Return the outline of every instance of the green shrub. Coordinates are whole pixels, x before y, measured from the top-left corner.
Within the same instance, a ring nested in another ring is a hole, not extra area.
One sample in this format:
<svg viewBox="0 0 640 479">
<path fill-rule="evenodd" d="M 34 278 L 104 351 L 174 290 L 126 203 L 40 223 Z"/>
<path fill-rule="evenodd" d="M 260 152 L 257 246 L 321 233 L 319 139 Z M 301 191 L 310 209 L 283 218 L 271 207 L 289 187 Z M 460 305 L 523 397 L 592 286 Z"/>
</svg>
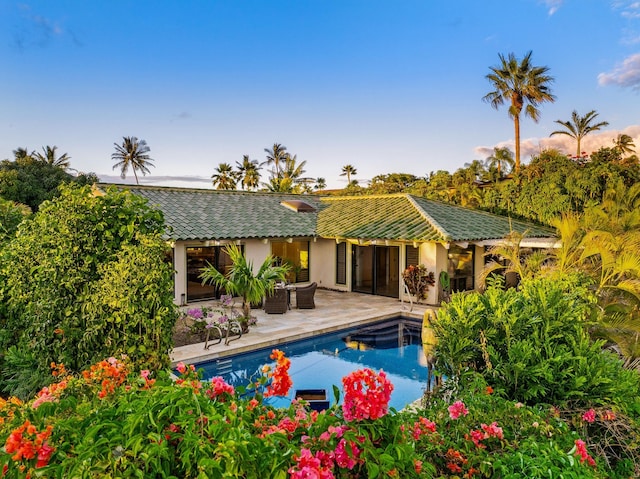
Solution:
<svg viewBox="0 0 640 479">
<path fill-rule="evenodd" d="M 624 370 L 616 357 L 603 351 L 601 342 L 592 342 L 588 333 L 588 319 L 594 299 L 585 286 L 574 278 L 562 279 L 539 279 L 523 281 L 519 290 L 513 289 L 504 290 L 498 285 L 491 286 L 483 293 L 457 294 L 438 313 L 438 319 L 434 326 L 439 341 L 435 352 L 438 370 L 448 377 L 459 378 L 467 371 L 478 371 L 498 391 L 509 399 L 534 404 L 542 402 L 553 404 L 571 401 L 577 405 L 612 402 L 623 405 L 632 402 L 638 389 L 639 378 L 636 372 Z"/>
<path fill-rule="evenodd" d="M 166 262 L 167 247 L 161 237 L 164 227 L 162 214 L 148 206 L 146 200 L 112 188 L 103 195 L 92 195 L 90 187 L 61 186 L 60 196 L 51 201 L 44 202 L 32 219 L 21 224 L 15 237 L 3 251 L 0 266 L 0 295 L 4 306 L 0 312 L 1 341 L 0 352 L 15 346 L 24 356 L 31 355 L 36 363 L 30 366 L 35 377 L 47 377 L 52 362 L 65 364 L 68 370 L 77 371 L 104 357 L 126 353 L 142 366 L 156 368 L 168 365 L 171 331 L 177 315 L 173 302 L 172 266 Z M 6 374 L 15 375 L 13 368 L 20 364 L 15 362 L 3 365 L 4 378 L 0 387 L 11 395 L 16 393 L 15 385 Z"/>
</svg>

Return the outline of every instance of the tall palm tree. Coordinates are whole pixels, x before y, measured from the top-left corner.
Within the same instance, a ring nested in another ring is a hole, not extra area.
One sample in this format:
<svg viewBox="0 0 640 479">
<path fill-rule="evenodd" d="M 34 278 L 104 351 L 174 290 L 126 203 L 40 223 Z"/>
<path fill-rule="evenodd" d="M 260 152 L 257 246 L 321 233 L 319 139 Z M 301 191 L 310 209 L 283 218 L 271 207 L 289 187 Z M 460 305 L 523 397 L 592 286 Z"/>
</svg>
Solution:
<svg viewBox="0 0 640 479">
<path fill-rule="evenodd" d="M 241 188 L 249 190 L 256 188 L 259 184 L 260 176 L 259 170 L 261 169 L 257 160 L 250 160 L 249 155 L 243 155 L 243 160 L 240 162 L 236 161 L 236 166 L 238 171 Z"/>
<path fill-rule="evenodd" d="M 626 134 L 619 134 L 615 140 L 613 140 L 616 149 L 621 155 L 628 154 L 630 155 L 635 153 L 635 145 L 632 137 Z"/>
<path fill-rule="evenodd" d="M 520 116 L 524 107 L 525 115 L 538 122 L 540 113 L 538 107 L 542 102 L 555 102 L 555 97 L 551 94 L 550 85 L 554 79 L 547 74 L 549 67 L 538 67 L 531 64 L 532 51 L 529 51 L 520 62 L 512 52 L 506 57 L 499 53 L 501 65 L 489 68 L 492 72 L 485 76 L 492 84 L 495 89 L 482 98 L 496 109 L 506 102 L 510 105 L 508 112 L 510 118 L 514 119 L 515 139 L 515 172 L 520 173 Z"/>
<path fill-rule="evenodd" d="M 266 161 L 267 166 L 273 164 L 275 177 L 280 177 L 281 172 L 280 167 L 281 162 L 284 162 L 288 154 L 286 147 L 278 143 L 274 143 L 272 149 L 265 148 L 264 150 L 267 154 Z"/>
<path fill-rule="evenodd" d="M 491 156 L 487 157 L 486 162 L 487 167 L 491 168 L 493 167 L 497 168 L 499 178 L 502 176 L 503 167 L 509 168 L 509 172 L 513 168 L 514 162 L 513 153 L 506 147 L 494 147 L 494 152 Z"/>
<path fill-rule="evenodd" d="M 232 190 L 236 189 L 237 182 L 238 178 L 238 173 L 234 171 L 231 165 L 227 163 L 220 163 L 216 169 L 215 168 L 215 173 L 211 176 L 214 187 L 219 190 Z"/>
<path fill-rule="evenodd" d="M 56 154 L 57 146 L 49 147 L 51 146 L 42 147 L 43 153 L 38 152 L 34 153 L 34 157 L 38 160 L 46 163 L 53 166 L 58 167 L 64 170 L 68 169 L 70 165 L 70 161 L 71 157 L 66 153 L 62 154 L 61 156 L 56 158 Z"/>
<path fill-rule="evenodd" d="M 120 168 L 121 172 L 120 177 L 124 179 L 129 168 L 133 170 L 137 185 L 139 184 L 137 171 L 142 172 L 143 176 L 150 172 L 148 166 L 155 166 L 150 162 L 154 161 L 149 154 L 150 149 L 145 140 L 139 140 L 136 136 L 124 137 L 122 144 L 114 143 L 116 151 L 110 157 L 117 162 L 112 169 Z"/>
<path fill-rule="evenodd" d="M 339 176 L 347 176 L 347 185 L 351 185 L 351 178 L 352 174 L 353 176 L 357 175 L 357 170 L 353 165 L 349 164 L 346 165 L 342 167 L 342 172 Z"/>
<path fill-rule="evenodd" d="M 577 144 L 576 157 L 581 157 L 581 140 L 588 134 L 594 131 L 598 131 L 603 127 L 608 125 L 609 123 L 605 121 L 600 122 L 596 124 L 591 124 L 598 115 L 594 109 L 581 117 L 574 109 L 571 120 L 567 121 L 556 120 L 555 122 L 565 127 L 567 130 L 556 130 L 549 135 L 552 136 L 559 134 L 566 135 L 576 140 Z"/>
<path fill-rule="evenodd" d="M 325 178 L 321 177 L 318 177 L 317 179 L 316 177 L 314 189 L 317 190 L 321 190 L 326 189 L 327 186 Z"/>
</svg>

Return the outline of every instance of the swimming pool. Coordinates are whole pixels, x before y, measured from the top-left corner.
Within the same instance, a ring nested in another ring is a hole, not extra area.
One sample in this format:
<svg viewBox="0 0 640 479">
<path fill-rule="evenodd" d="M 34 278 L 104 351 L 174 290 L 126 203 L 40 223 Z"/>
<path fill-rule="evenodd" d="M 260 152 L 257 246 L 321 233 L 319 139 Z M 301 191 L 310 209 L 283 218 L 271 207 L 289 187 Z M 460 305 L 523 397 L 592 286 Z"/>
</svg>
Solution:
<svg viewBox="0 0 640 479">
<path fill-rule="evenodd" d="M 269 403 L 277 407 L 287 407 L 294 397 L 295 390 L 308 389 L 326 389 L 329 399 L 334 403 L 332 386 L 336 385 L 342 391 L 342 378 L 352 371 L 366 367 L 376 370 L 383 369 L 395 387 L 389 405 L 399 410 L 422 396 L 427 380 L 427 369 L 420 336 L 421 324 L 419 320 L 399 317 L 363 327 L 352 328 L 303 340 L 282 344 L 278 346 L 291 360 L 290 375 L 294 383 L 287 398 L 270 398 Z M 231 357 L 211 360 L 194 365 L 199 369 L 204 369 L 204 380 L 220 375 L 230 384 L 237 386 L 246 385 L 251 377 L 257 377 L 262 366 L 274 362 L 268 358 L 273 347 Z"/>
</svg>

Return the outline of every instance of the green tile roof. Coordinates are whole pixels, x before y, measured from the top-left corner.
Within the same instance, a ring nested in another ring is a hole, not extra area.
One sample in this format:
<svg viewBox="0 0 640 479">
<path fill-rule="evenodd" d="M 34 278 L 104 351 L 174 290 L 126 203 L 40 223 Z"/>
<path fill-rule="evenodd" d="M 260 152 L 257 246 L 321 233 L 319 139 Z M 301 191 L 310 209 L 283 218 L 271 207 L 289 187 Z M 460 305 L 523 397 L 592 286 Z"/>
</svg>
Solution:
<svg viewBox="0 0 640 479">
<path fill-rule="evenodd" d="M 312 237 L 422 241 L 448 242 L 453 241 L 475 241 L 504 238 L 512 231 L 524 233 L 529 237 L 554 237 L 554 230 L 510 218 L 430 200 L 405 194 L 339 197 L 320 197 L 313 195 L 292 195 L 272 193 L 210 190 L 128 185 L 115 185 L 149 199 L 150 205 L 162 210 L 169 229 L 166 238 L 176 240 Z M 281 204 L 288 200 L 302 200 L 318 209 L 313 212 L 297 212 Z"/>
<path fill-rule="evenodd" d="M 440 242 L 481 240 L 503 238 L 512 231 L 524 232 L 529 237 L 554 237 L 554 230 L 480 211 L 459 207 L 406 194 L 323 198 L 322 202 L 328 206 L 320 214 L 318 220 L 318 236 L 363 239 L 393 239 L 413 241 L 436 241 Z"/>
<path fill-rule="evenodd" d="M 116 185 L 120 188 L 126 189 L 149 200 L 149 204 L 163 212 L 166 224 L 170 227 L 165 237 L 175 240 L 266 238 L 311 237 L 315 235 L 317 216 L 317 212 L 297 212 L 279 204 L 286 199 L 302 200 L 316 207 L 320 206 L 318 197 L 311 195 L 293 195 L 266 193 L 144 186 Z"/>
</svg>

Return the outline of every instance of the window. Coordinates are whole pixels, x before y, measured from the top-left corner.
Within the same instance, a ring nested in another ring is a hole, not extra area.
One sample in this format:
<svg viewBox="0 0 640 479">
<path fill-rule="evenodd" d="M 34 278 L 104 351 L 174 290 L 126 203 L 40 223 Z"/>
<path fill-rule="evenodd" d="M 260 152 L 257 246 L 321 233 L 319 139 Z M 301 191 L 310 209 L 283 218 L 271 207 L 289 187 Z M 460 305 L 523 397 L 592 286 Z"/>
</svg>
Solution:
<svg viewBox="0 0 640 479">
<path fill-rule="evenodd" d="M 462 248 L 456 245 L 451 245 L 448 254 L 448 271 L 451 283 L 451 291 L 468 291 L 474 289 L 474 246 L 467 248 Z"/>
<path fill-rule="evenodd" d="M 290 267 L 290 271 L 287 277 L 288 281 L 294 283 L 309 281 L 309 241 L 293 241 L 290 243 L 286 241 L 279 241 L 277 242 L 272 242 L 272 254 L 276 259 L 276 263 L 282 265 L 287 263 Z"/>
<path fill-rule="evenodd" d="M 343 242 L 336 245 L 336 284 L 346 284 L 347 280 L 346 276 L 347 274 L 346 270 L 347 262 L 347 243 Z"/>
<path fill-rule="evenodd" d="M 419 248 L 416 248 L 411 245 L 406 245 L 406 260 L 405 269 L 412 265 L 415 266 L 419 265 Z"/>
</svg>

